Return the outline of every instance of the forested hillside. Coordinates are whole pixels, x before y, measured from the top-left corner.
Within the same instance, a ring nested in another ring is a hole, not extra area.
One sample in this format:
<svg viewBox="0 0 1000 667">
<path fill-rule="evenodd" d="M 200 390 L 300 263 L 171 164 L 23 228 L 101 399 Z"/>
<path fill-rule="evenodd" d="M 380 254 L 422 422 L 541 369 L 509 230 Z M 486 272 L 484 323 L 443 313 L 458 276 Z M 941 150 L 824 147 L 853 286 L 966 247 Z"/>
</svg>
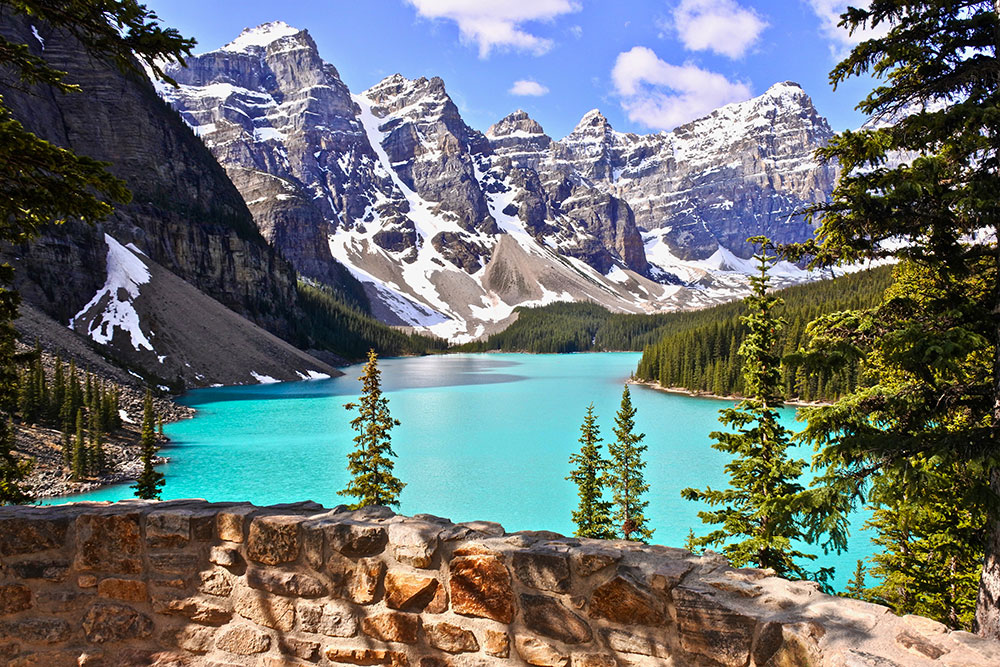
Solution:
<svg viewBox="0 0 1000 667">
<path fill-rule="evenodd" d="M 677 321 L 657 332 L 664 334 L 659 340 L 645 347 L 636 372 L 637 379 L 657 382 L 661 385 L 721 395 L 742 395 L 743 379 L 738 349 L 743 341 L 745 330 L 739 319 L 743 311 L 743 301 L 738 301 L 699 311 L 678 314 Z M 814 318 L 825 313 L 868 307 L 876 303 L 891 280 L 892 267 L 885 266 L 823 281 L 790 287 L 780 291 L 784 304 L 778 315 L 786 322 L 779 336 L 783 356 L 794 352 L 804 345 L 806 327 Z M 786 364 L 781 367 L 785 399 L 807 401 L 835 399 L 856 387 L 857 369 L 854 364 L 836 373 L 807 373 L 804 368 Z"/>
</svg>

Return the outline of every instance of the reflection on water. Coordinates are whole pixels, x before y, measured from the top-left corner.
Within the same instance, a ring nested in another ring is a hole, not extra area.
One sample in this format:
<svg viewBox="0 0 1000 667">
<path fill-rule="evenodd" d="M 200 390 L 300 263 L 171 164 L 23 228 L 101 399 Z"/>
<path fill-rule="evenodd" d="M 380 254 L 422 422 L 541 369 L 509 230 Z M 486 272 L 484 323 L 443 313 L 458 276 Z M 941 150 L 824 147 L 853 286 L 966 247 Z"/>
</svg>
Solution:
<svg viewBox="0 0 1000 667">
<path fill-rule="evenodd" d="M 378 365 L 382 373 L 382 388 L 386 393 L 411 389 L 508 383 L 526 380 L 527 376 L 494 372 L 499 369 L 517 367 L 517 362 L 493 358 L 488 355 L 445 355 L 420 357 L 379 359 Z M 360 391 L 359 377 L 362 367 L 358 365 L 344 369 L 345 375 L 326 380 L 213 388 L 191 390 L 178 401 L 192 407 L 227 401 L 274 400 L 327 397 L 334 395 L 353 395 Z"/>
</svg>

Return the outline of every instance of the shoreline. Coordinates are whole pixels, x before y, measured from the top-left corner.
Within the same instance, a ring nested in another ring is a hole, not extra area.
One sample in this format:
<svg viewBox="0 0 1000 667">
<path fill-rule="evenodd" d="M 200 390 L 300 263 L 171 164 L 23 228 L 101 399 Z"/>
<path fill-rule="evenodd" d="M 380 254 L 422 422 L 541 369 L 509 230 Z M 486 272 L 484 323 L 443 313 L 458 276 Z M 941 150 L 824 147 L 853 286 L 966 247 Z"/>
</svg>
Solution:
<svg viewBox="0 0 1000 667">
<path fill-rule="evenodd" d="M 658 391 L 666 393 L 682 395 L 694 398 L 702 398 L 725 401 L 738 402 L 746 397 L 735 395 L 723 396 L 711 393 L 691 390 L 681 387 L 664 387 L 657 382 L 637 379 L 633 377 L 627 380 L 628 384 L 646 387 Z M 833 405 L 832 403 L 821 401 L 812 402 L 796 400 L 785 400 L 782 405 L 792 407 L 816 407 Z"/>
</svg>

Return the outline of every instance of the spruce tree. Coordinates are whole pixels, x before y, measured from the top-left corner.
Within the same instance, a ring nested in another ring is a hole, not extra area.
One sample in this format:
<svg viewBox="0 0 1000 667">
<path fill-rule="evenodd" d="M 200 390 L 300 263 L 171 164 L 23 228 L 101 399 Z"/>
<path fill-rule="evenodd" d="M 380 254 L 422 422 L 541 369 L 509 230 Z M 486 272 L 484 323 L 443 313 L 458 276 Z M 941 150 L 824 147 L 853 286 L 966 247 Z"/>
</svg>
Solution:
<svg viewBox="0 0 1000 667">
<path fill-rule="evenodd" d="M 805 528 L 803 486 L 798 482 L 806 461 L 788 458 L 787 450 L 791 441 L 791 432 L 780 424 L 777 409 L 783 405 L 778 393 L 781 382 L 780 360 L 776 351 L 777 335 L 782 323 L 775 313 L 782 300 L 769 293 L 769 265 L 774 258 L 767 253 L 769 242 L 760 236 L 747 240 L 762 246 L 756 256 L 760 274 L 751 277 L 751 295 L 745 299 L 746 314 L 740 319 L 748 330 L 739 351 L 743 361 L 745 398 L 736 407 L 721 410 L 719 422 L 736 430 L 729 432 L 712 432 L 713 447 L 734 457 L 725 467 L 730 481 L 726 490 L 685 488 L 681 495 L 688 500 L 704 502 L 719 509 L 699 512 L 702 522 L 720 527 L 693 542 L 699 546 L 722 546 L 722 552 L 734 567 L 753 566 L 774 569 L 780 576 L 804 578 L 807 574 L 796 561 L 816 557 L 797 550 L 791 543 L 809 539 Z"/>
<path fill-rule="evenodd" d="M 839 596 L 860 600 L 864 600 L 868 599 L 865 586 L 865 567 L 862 559 L 858 559 L 853 577 L 848 581 L 847 588 Z"/>
<path fill-rule="evenodd" d="M 376 352 L 372 349 L 368 352 L 368 360 L 359 379 L 362 383 L 362 394 L 358 402 L 344 404 L 347 410 L 358 410 L 358 416 L 351 421 L 351 427 L 358 433 L 354 438 L 355 448 L 348 456 L 348 470 L 352 477 L 346 488 L 337 493 L 359 499 L 351 506 L 355 509 L 371 505 L 398 506 L 400 493 L 406 485 L 392 474 L 395 454 L 391 447 L 391 429 L 401 423 L 390 416 L 388 400 L 382 393 Z"/>
<path fill-rule="evenodd" d="M 582 446 L 580 452 L 571 455 L 569 461 L 576 466 L 566 479 L 572 480 L 578 487 L 579 504 L 578 509 L 572 512 L 572 518 L 577 527 L 574 536 L 601 539 L 614 539 L 614 531 L 610 516 L 611 503 L 603 500 L 603 490 L 609 466 L 609 462 L 601 457 L 601 440 L 592 402 L 588 407 L 581 429 L 581 436 L 579 440 Z"/>
<path fill-rule="evenodd" d="M 155 470 L 154 465 L 155 456 L 158 449 L 154 429 L 155 418 L 151 391 L 147 390 L 144 403 L 144 408 L 140 442 L 141 448 L 141 458 L 143 469 L 132 488 L 136 498 L 151 500 L 160 498 L 161 488 L 165 483 L 165 475 Z"/>
<path fill-rule="evenodd" d="M 873 0 L 864 8 L 848 8 L 840 23 L 848 32 L 877 25 L 883 35 L 860 42 L 829 75 L 835 87 L 854 77 L 875 75 L 875 87 L 857 108 L 880 124 L 838 134 L 820 154 L 838 162 L 842 172 L 829 203 L 814 208 L 819 219 L 818 242 L 803 248 L 824 265 L 890 257 L 912 261 L 940 277 L 943 285 L 982 273 L 987 265 L 995 283 L 984 309 L 956 295 L 956 329 L 944 331 L 906 324 L 920 318 L 905 316 L 897 328 L 874 319 L 875 331 L 852 326 L 843 349 L 872 342 L 877 337 L 903 354 L 890 360 L 900 368 L 921 365 L 906 381 L 915 391 L 899 386 L 845 396 L 834 411 L 814 411 L 809 423 L 819 445 L 834 445 L 825 458 L 843 465 L 842 481 L 859 480 L 890 469 L 905 473 L 918 456 L 946 467 L 956 464 L 980 469 L 1000 493 L 1000 467 L 997 462 L 997 429 L 1000 422 L 1000 346 L 1000 290 L 995 289 L 999 257 L 995 231 L 1000 227 L 1000 123 L 996 112 L 1000 104 L 1000 56 L 997 52 L 1000 32 L 997 2 Z M 976 615 L 979 633 L 1000 639 L 1000 504 L 994 502 Z M 963 377 L 956 371 L 968 362 L 973 348 L 988 361 L 986 377 Z M 886 429 L 875 413 L 891 415 Z M 949 317 L 946 309 L 934 316 L 938 322 Z M 965 412 L 962 424 L 952 418 Z"/>
<path fill-rule="evenodd" d="M 82 408 L 77 410 L 75 422 L 75 436 L 73 444 L 73 477 L 78 480 L 84 478 L 88 473 L 88 461 L 84 425 L 84 413 Z"/>
<path fill-rule="evenodd" d="M 652 536 L 653 530 L 648 528 L 644 511 L 649 502 L 641 499 L 649 487 L 644 481 L 643 470 L 646 464 L 641 455 L 648 449 L 646 445 L 640 444 L 646 434 L 634 433 L 636 411 L 632 404 L 629 388 L 625 384 L 619 410 L 615 418 L 615 441 L 609 444 L 610 465 L 608 475 L 608 481 L 613 493 L 613 520 L 618 524 L 620 533 L 625 540 L 632 540 L 634 535 L 638 541 L 647 542 Z"/>
<path fill-rule="evenodd" d="M 100 475 L 104 473 L 106 468 L 106 462 L 103 444 L 103 434 L 101 426 L 101 417 L 98 405 L 96 391 L 92 396 L 93 402 L 88 409 L 89 421 L 89 430 L 90 444 L 88 456 L 89 467 L 92 474 L 96 475 Z"/>
<path fill-rule="evenodd" d="M 60 357 L 56 356 L 54 364 L 53 383 L 48 417 L 51 423 L 61 426 L 61 412 L 66 392 L 63 363 Z"/>
</svg>

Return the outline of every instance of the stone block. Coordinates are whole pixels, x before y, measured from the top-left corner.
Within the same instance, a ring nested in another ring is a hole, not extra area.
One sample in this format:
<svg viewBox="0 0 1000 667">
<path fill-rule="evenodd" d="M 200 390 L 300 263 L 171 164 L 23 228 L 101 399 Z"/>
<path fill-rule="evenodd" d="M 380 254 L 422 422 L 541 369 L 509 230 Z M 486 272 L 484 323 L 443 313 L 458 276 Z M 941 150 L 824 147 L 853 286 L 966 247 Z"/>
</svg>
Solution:
<svg viewBox="0 0 1000 667">
<path fill-rule="evenodd" d="M 741 667 L 747 663 L 757 621 L 720 603 L 708 593 L 684 586 L 678 586 L 673 590 L 672 595 L 676 611 L 681 648 L 685 651 L 705 658 L 709 658 L 727 667 Z"/>
<path fill-rule="evenodd" d="M 346 522 L 325 526 L 326 543 L 331 549 L 351 558 L 370 556 L 381 553 L 384 549 L 387 542 L 387 533 L 384 527 L 376 525 L 361 524 L 352 522 Z"/>
<path fill-rule="evenodd" d="M 227 568 L 234 568 L 242 566 L 244 562 L 242 557 L 237 549 L 223 546 L 213 546 L 210 551 L 209 558 L 209 562 Z"/>
<path fill-rule="evenodd" d="M 226 597 L 230 596 L 234 587 L 235 578 L 230 573 L 220 567 L 199 572 L 199 576 L 200 582 L 197 588 L 200 592 L 218 597 Z"/>
<path fill-rule="evenodd" d="M 485 634 L 484 649 L 487 654 L 495 657 L 508 658 L 510 650 L 510 643 L 508 633 L 501 631 L 486 629 Z"/>
<path fill-rule="evenodd" d="M 572 561 L 573 567 L 577 574 L 582 577 L 587 577 L 616 563 L 622 558 L 620 552 L 603 549 L 598 549 L 591 547 L 582 547 L 572 553 Z"/>
<path fill-rule="evenodd" d="M 300 602 L 297 607 L 299 625 L 302 631 L 317 634 L 321 634 L 332 637 L 351 637 L 357 634 L 358 624 L 353 611 L 347 603 L 334 601 L 325 603 Z"/>
<path fill-rule="evenodd" d="M 362 559 L 356 564 L 351 575 L 348 587 L 348 595 L 355 603 L 365 605 L 375 602 L 379 586 L 386 569 L 385 563 L 380 560 L 370 559 Z"/>
<path fill-rule="evenodd" d="M 627 625 L 637 625 L 658 626 L 667 622 L 664 602 L 650 591 L 630 578 L 623 575 L 618 575 L 594 590 L 589 601 L 588 614 L 591 618 L 601 618 Z"/>
<path fill-rule="evenodd" d="M 139 513 L 127 514 L 83 514 L 76 519 L 77 544 L 75 564 L 76 569 L 86 571 L 101 571 L 118 574 L 140 574 L 144 568 L 141 557 L 142 547 L 140 538 Z"/>
<path fill-rule="evenodd" d="M 436 648 L 451 653 L 477 652 L 480 647 L 474 633 L 453 624 L 443 622 L 423 627 L 425 634 L 430 644 Z"/>
<path fill-rule="evenodd" d="M 241 616 L 256 623 L 276 630 L 287 631 L 291 630 L 295 621 L 295 609 L 294 602 L 288 599 L 267 595 L 256 590 L 241 588 L 235 590 L 232 597 L 234 610 Z"/>
<path fill-rule="evenodd" d="M 932 660 L 936 660 L 942 656 L 950 652 L 948 649 L 933 641 L 914 632 L 904 631 L 896 635 L 895 639 L 896 643 L 916 655 Z"/>
<path fill-rule="evenodd" d="M 326 587 L 320 580 L 312 576 L 300 573 L 276 571 L 252 567 L 246 571 L 246 580 L 249 586 L 280 595 L 305 598 L 315 598 L 327 595 Z"/>
<path fill-rule="evenodd" d="M 177 597 L 173 595 L 164 596 L 157 594 L 152 597 L 152 607 L 155 612 L 163 615 L 178 616 L 200 623 L 211 625 L 221 625 L 229 621 L 232 617 L 232 611 L 228 605 L 228 601 L 221 601 L 211 600 L 199 597 Z"/>
<path fill-rule="evenodd" d="M 115 599 L 123 601 L 140 603 L 145 602 L 148 596 L 148 591 L 147 584 L 143 581 L 112 578 L 107 578 L 100 581 L 98 585 L 98 595 L 102 597 Z"/>
<path fill-rule="evenodd" d="M 416 643 L 418 634 L 421 624 L 420 618 L 418 615 L 395 612 L 386 612 L 362 619 L 362 632 L 370 637 L 383 641 L 392 642 L 398 642 L 411 644 Z"/>
<path fill-rule="evenodd" d="M 449 564 L 450 574 L 450 595 L 453 612 L 463 615 L 487 618 L 503 623 L 511 623 L 515 610 L 514 597 L 509 572 L 498 557 L 486 555 L 454 557 Z"/>
<path fill-rule="evenodd" d="M 605 633 L 610 648 L 617 652 L 621 653 L 655 657 L 655 658 L 666 659 L 670 658 L 672 654 L 668 646 L 659 641 L 632 631 L 624 631 L 612 629 Z"/>
<path fill-rule="evenodd" d="M 522 594 L 520 598 L 523 622 L 528 629 L 543 636 L 559 640 L 567 644 L 577 644 L 589 642 L 592 637 L 591 628 L 585 620 L 565 607 L 561 602 L 553 598 L 545 596 Z"/>
<path fill-rule="evenodd" d="M 424 610 L 433 600 L 438 590 L 441 586 L 436 578 L 402 572 L 388 572 L 385 576 L 385 593 L 386 605 L 393 609 L 418 612 Z"/>
<path fill-rule="evenodd" d="M 387 665 L 391 667 L 409 667 L 409 660 L 404 652 L 379 649 L 358 649 L 334 647 L 330 647 L 325 650 L 324 654 L 330 662 L 360 665 Z"/>
<path fill-rule="evenodd" d="M 557 592 L 565 592 L 568 588 L 570 574 L 569 561 L 567 557 L 552 551 L 529 550 L 514 552 L 512 559 L 512 567 L 518 579 L 527 586 L 541 590 Z"/>
<path fill-rule="evenodd" d="M 517 652 L 524 661 L 531 665 L 535 665 L 539 667 L 563 667 L 569 664 L 569 656 L 560 652 L 553 646 L 534 637 L 518 635 L 515 641 Z"/>
<path fill-rule="evenodd" d="M 215 519 L 216 531 L 219 539 L 230 542 L 242 543 L 244 540 L 244 526 L 247 518 L 257 511 L 257 508 L 250 506 L 242 506 L 220 511 Z"/>
<path fill-rule="evenodd" d="M 196 553 L 177 552 L 171 553 L 148 554 L 147 556 L 150 568 L 154 573 L 169 574 L 175 574 L 179 575 L 188 574 L 198 569 L 201 563 L 200 557 Z"/>
<path fill-rule="evenodd" d="M 35 601 L 37 606 L 47 612 L 55 613 L 74 612 L 81 609 L 95 599 L 92 591 L 43 589 L 37 592 Z"/>
<path fill-rule="evenodd" d="M 0 585 L 0 616 L 4 615 L 8 615 L 24 611 L 32 607 L 32 592 L 28 587 L 21 584 L 11 584 L 7 585 Z"/>
<path fill-rule="evenodd" d="M 430 566 L 439 544 L 439 536 L 442 530 L 441 525 L 412 519 L 391 524 L 387 526 L 387 539 L 394 558 L 400 563 L 418 568 L 426 568 Z"/>
<path fill-rule="evenodd" d="M 16 577 L 20 579 L 42 579 L 54 582 L 60 582 L 66 579 L 70 565 L 66 560 L 48 560 L 30 560 L 11 563 L 10 568 Z"/>
<path fill-rule="evenodd" d="M 26 618 L 13 621 L 0 622 L 0 639 L 17 639 L 25 642 L 54 643 L 68 640 L 72 635 L 72 630 L 68 622 L 60 618 L 46 617 L 39 617 L 35 618 Z"/>
<path fill-rule="evenodd" d="M 77 583 L 78 587 L 83 588 L 95 588 L 98 584 L 98 579 L 96 575 L 90 574 L 84 574 L 77 577 Z"/>
<path fill-rule="evenodd" d="M 149 547 L 157 549 L 162 548 L 174 548 L 186 546 L 191 538 L 190 513 L 174 509 L 150 512 L 146 517 L 146 540 Z"/>
<path fill-rule="evenodd" d="M 320 656 L 320 644 L 316 641 L 287 636 L 279 638 L 278 647 L 281 653 L 285 655 L 313 662 L 318 660 Z"/>
<path fill-rule="evenodd" d="M 251 523 L 247 543 L 247 557 L 251 560 L 268 565 L 274 565 L 294 561 L 298 558 L 300 546 L 299 541 L 299 525 L 302 521 L 302 517 L 278 515 L 279 516 L 257 516 Z"/>
<path fill-rule="evenodd" d="M 141 639 L 151 636 L 154 627 L 152 619 L 130 607 L 124 605 L 105 603 L 96 603 L 89 608 L 84 617 L 82 625 L 87 641 L 94 643 L 114 642 L 133 639 Z"/>
<path fill-rule="evenodd" d="M 575 653 L 571 657 L 571 663 L 572 667 L 617 667 L 618 662 L 614 656 L 606 654 Z"/>
<path fill-rule="evenodd" d="M 30 519 L 9 517 L 0 519 L 0 556 L 10 556 L 34 553 L 63 547 L 66 542 L 66 537 L 70 522 L 69 517 L 63 517 L 47 519 L 35 518 Z"/>
<path fill-rule="evenodd" d="M 321 570 L 325 561 L 325 529 L 322 524 L 314 522 L 304 522 L 300 527 L 301 547 L 306 563 L 315 570 Z"/>
<path fill-rule="evenodd" d="M 233 625 L 225 628 L 219 635 L 216 641 L 216 648 L 237 655 L 252 655 L 266 652 L 271 647 L 271 636 L 249 625 Z"/>
</svg>

